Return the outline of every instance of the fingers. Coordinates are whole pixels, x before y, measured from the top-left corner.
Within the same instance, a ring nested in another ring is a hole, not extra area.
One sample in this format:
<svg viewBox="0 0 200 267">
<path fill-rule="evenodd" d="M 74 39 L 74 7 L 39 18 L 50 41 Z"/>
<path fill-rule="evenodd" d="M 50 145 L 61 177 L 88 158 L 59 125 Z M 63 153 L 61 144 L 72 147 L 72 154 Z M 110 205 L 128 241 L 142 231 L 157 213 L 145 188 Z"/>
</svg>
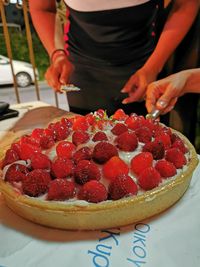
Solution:
<svg viewBox="0 0 200 267">
<path fill-rule="evenodd" d="M 174 99 L 176 98 L 176 88 L 174 87 L 170 84 L 166 87 L 166 89 L 161 97 L 157 100 L 156 104 L 156 108 L 157 108 L 164 111 L 167 108 L 165 107 L 171 106 L 170 102 Z"/>
<path fill-rule="evenodd" d="M 161 90 L 157 84 L 155 83 L 157 82 L 155 82 L 151 83 L 147 88 L 146 95 L 146 101 L 145 105 L 147 109 L 147 110 L 149 113 L 153 111 L 155 108 L 157 100 L 160 96 L 160 92 Z"/>
<path fill-rule="evenodd" d="M 64 65 L 59 79 L 60 84 L 67 84 L 69 79 L 70 73 L 71 75 L 71 71 L 72 71 L 70 67 L 66 65 Z"/>
</svg>

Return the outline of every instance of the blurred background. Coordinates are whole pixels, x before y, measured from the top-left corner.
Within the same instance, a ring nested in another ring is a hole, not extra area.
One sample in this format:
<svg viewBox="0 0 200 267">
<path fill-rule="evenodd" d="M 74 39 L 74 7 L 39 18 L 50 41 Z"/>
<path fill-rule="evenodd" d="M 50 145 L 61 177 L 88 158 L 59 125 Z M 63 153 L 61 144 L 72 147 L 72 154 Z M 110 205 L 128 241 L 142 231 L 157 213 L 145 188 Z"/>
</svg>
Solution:
<svg viewBox="0 0 200 267">
<path fill-rule="evenodd" d="M 45 81 L 44 75 L 46 70 L 49 65 L 49 57 L 40 41 L 34 29 L 29 12 L 29 7 L 28 0 L 0 0 L 0 101 L 4 101 L 10 104 L 40 100 L 63 109 L 69 110 L 67 99 L 65 94 L 59 95 L 55 94 Z M 177 108 L 170 113 L 170 125 L 185 134 L 195 146 L 200 154 L 200 106 L 199 95 L 194 95 L 181 96 L 180 104 L 175 107 Z M 169 60 L 166 69 L 168 74 L 174 73 L 183 69 L 200 67 L 200 37 L 199 33 L 200 25 L 200 16 L 198 15 L 191 29 L 183 41 Z M 67 23 L 65 20 L 66 8 L 63 1 L 57 1 L 57 5 L 58 15 L 63 24 Z M 165 0 L 166 15 L 171 7 L 172 1 Z"/>
</svg>

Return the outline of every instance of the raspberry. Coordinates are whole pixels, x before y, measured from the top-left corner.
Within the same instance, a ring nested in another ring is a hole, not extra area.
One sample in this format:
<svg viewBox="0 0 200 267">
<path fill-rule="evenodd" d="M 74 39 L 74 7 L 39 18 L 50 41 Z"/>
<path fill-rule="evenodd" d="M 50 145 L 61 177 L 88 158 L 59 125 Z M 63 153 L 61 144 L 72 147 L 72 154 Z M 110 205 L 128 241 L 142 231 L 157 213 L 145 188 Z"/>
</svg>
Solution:
<svg viewBox="0 0 200 267">
<path fill-rule="evenodd" d="M 15 151 L 18 155 L 19 157 L 20 155 L 20 150 L 21 152 L 20 144 L 18 141 L 17 143 L 13 143 L 11 146 L 11 149 Z"/>
<path fill-rule="evenodd" d="M 159 133 L 161 134 L 155 137 L 155 141 L 160 142 L 162 142 L 164 146 L 165 149 L 167 149 L 171 147 L 171 139 L 168 133 L 165 132 L 161 132 L 163 133 Z"/>
<path fill-rule="evenodd" d="M 186 152 L 187 154 L 188 150 L 183 141 L 177 136 L 176 137 L 171 147 L 174 148 L 178 148 L 181 152 L 185 154 Z"/>
<path fill-rule="evenodd" d="M 124 111 L 122 110 L 124 109 L 117 109 L 119 110 L 115 110 L 117 111 L 113 114 L 112 119 L 119 120 L 119 121 L 123 121 L 128 118 L 128 114 L 127 116 Z"/>
<path fill-rule="evenodd" d="M 47 198 L 49 200 L 66 200 L 74 197 L 76 192 L 75 191 L 75 185 L 73 182 L 65 180 L 66 179 L 54 179 L 56 180 L 51 181 L 49 185 L 49 188 Z"/>
<path fill-rule="evenodd" d="M 72 128 L 74 131 L 87 131 L 89 127 L 89 125 L 85 117 L 81 116 L 76 116 L 74 119 L 73 125 Z"/>
<path fill-rule="evenodd" d="M 106 117 L 107 115 L 106 116 L 106 111 L 102 109 L 97 109 L 99 110 L 95 111 L 95 116 L 102 119 Z"/>
<path fill-rule="evenodd" d="M 92 180 L 100 180 L 101 176 L 100 170 L 99 170 L 98 166 L 94 163 L 87 160 L 80 160 L 74 171 L 74 175 L 75 179 L 78 184 L 84 184 L 89 181 Z"/>
<path fill-rule="evenodd" d="M 121 159 L 119 157 L 115 156 L 111 158 L 103 165 L 103 169 L 102 169 L 104 177 L 109 180 L 114 180 L 117 176 L 125 174 L 126 175 L 128 175 L 129 169 L 128 165 Z"/>
<path fill-rule="evenodd" d="M 38 128 L 36 128 L 32 131 L 31 136 L 32 138 L 36 140 L 41 140 L 39 139 L 43 136 L 44 132 L 44 129 Z"/>
<path fill-rule="evenodd" d="M 79 144 L 83 144 L 86 143 L 89 139 L 89 134 L 87 132 L 81 131 L 74 131 L 73 136 L 72 134 L 72 139 L 73 145 L 74 143 L 77 147 Z"/>
<path fill-rule="evenodd" d="M 116 141 L 118 148 L 124 151 L 130 152 L 135 150 L 136 149 L 138 145 L 138 141 L 137 137 L 134 132 L 127 132 L 129 131 L 125 132 L 119 135 L 116 139 Z"/>
<path fill-rule="evenodd" d="M 155 169 L 159 172 L 162 177 L 166 178 L 171 177 L 175 175 L 176 175 L 177 172 L 175 166 L 170 162 L 165 160 L 161 160 L 157 162 L 155 166 Z"/>
<path fill-rule="evenodd" d="M 85 118 L 87 122 L 89 125 L 93 125 L 95 122 L 95 118 L 93 114 L 94 113 L 90 113 L 86 115 L 85 114 Z"/>
<path fill-rule="evenodd" d="M 93 142 L 102 141 L 107 141 L 108 139 L 105 133 L 101 131 L 100 131 L 96 133 L 92 139 Z"/>
<path fill-rule="evenodd" d="M 166 157 L 165 155 L 166 160 L 174 164 L 177 169 L 182 168 L 187 162 L 185 155 L 177 148 L 170 148 L 170 149 L 166 151 Z"/>
<path fill-rule="evenodd" d="M 70 132 L 69 128 L 64 124 L 60 122 L 55 122 L 57 123 L 53 124 L 53 128 L 55 136 L 55 138 L 58 142 L 59 141 L 66 139 L 69 136 Z"/>
<path fill-rule="evenodd" d="M 35 153 L 34 153 L 31 158 L 31 167 L 34 169 L 45 169 L 50 170 L 51 168 L 51 162 L 50 160 L 46 155 L 39 152 Z"/>
<path fill-rule="evenodd" d="M 118 136 L 119 135 L 127 131 L 128 131 L 128 129 L 126 125 L 122 123 L 117 123 L 111 130 L 111 131 L 113 134 Z"/>
<path fill-rule="evenodd" d="M 162 159 L 164 156 L 165 152 L 163 143 L 159 141 L 158 142 L 156 141 L 152 141 L 154 142 L 149 142 L 145 144 L 143 148 L 143 152 L 148 152 L 152 153 L 153 157 L 155 160 Z"/>
<path fill-rule="evenodd" d="M 102 141 L 97 144 L 96 144 L 94 148 L 92 158 L 93 156 L 94 161 L 101 164 L 106 162 L 107 161 L 112 157 L 114 156 L 118 156 L 118 152 L 116 147 L 108 142 Z"/>
<path fill-rule="evenodd" d="M 5 166 L 14 162 L 20 159 L 19 155 L 18 154 L 15 150 L 11 149 L 8 149 L 6 152 L 5 156 L 3 160 L 2 167 L 6 167 Z"/>
<path fill-rule="evenodd" d="M 65 117 L 61 119 L 61 124 L 65 125 L 67 128 L 71 128 L 73 124 L 71 120 L 67 118 L 66 119 Z"/>
<path fill-rule="evenodd" d="M 153 157 L 151 153 L 149 152 L 141 152 L 141 153 L 133 157 L 131 161 L 131 169 L 134 174 L 138 176 L 144 169 L 152 166 L 153 162 Z"/>
<path fill-rule="evenodd" d="M 141 172 L 141 173 L 138 178 L 138 182 L 141 188 L 145 190 L 150 190 L 158 186 L 161 181 L 161 177 L 159 172 L 153 167 L 149 167 L 145 169 Z"/>
<path fill-rule="evenodd" d="M 39 147 L 31 145 L 26 143 L 22 143 L 21 145 L 20 158 L 23 160 L 31 159 L 32 155 L 36 152 L 41 152 L 41 149 Z"/>
<path fill-rule="evenodd" d="M 108 190 L 109 195 L 112 200 L 115 200 L 132 195 L 138 194 L 137 193 L 138 189 L 136 184 L 130 176 L 123 174 L 125 175 L 120 175 L 115 178 L 110 184 Z"/>
<path fill-rule="evenodd" d="M 90 148 L 86 146 L 87 147 L 83 147 L 76 151 L 73 156 L 73 159 L 76 164 L 81 160 L 90 160 L 92 157 L 92 152 Z"/>
<path fill-rule="evenodd" d="M 22 187 L 24 194 L 26 194 L 33 197 L 36 197 L 43 194 L 47 192 L 49 184 L 51 180 L 50 174 L 47 171 L 38 169 L 36 170 L 34 170 L 28 173 L 26 178 L 22 183 Z"/>
<path fill-rule="evenodd" d="M 138 138 L 139 142 L 146 143 L 151 141 L 153 134 L 149 129 L 149 128 L 146 127 L 142 127 L 137 129 L 136 128 L 135 133 Z"/>
<path fill-rule="evenodd" d="M 89 202 L 96 203 L 107 200 L 107 196 L 108 194 L 106 189 L 104 185 L 98 181 L 94 180 L 92 180 L 83 185 L 79 192 L 78 197 L 79 199 L 88 201 Z"/>
<path fill-rule="evenodd" d="M 125 124 L 127 125 L 129 129 L 134 130 L 135 130 L 143 126 L 145 120 L 143 116 L 138 116 L 134 114 L 130 116 L 130 117 L 125 120 Z"/>
<path fill-rule="evenodd" d="M 9 182 L 18 182 L 22 181 L 26 179 L 26 174 L 28 174 L 28 172 L 29 172 L 27 167 L 21 164 L 13 163 L 15 164 L 10 165 L 8 169 L 7 170 L 5 177 L 5 180 Z"/>
<path fill-rule="evenodd" d="M 52 167 L 51 169 L 54 176 L 58 178 L 64 178 L 72 176 L 74 171 L 74 162 L 73 164 L 72 160 L 63 158 L 58 158 L 52 163 Z"/>
<path fill-rule="evenodd" d="M 62 157 L 68 159 L 72 158 L 74 151 L 75 153 L 76 146 L 72 143 L 68 141 L 62 141 L 57 145 L 56 150 L 58 157 Z"/>
</svg>

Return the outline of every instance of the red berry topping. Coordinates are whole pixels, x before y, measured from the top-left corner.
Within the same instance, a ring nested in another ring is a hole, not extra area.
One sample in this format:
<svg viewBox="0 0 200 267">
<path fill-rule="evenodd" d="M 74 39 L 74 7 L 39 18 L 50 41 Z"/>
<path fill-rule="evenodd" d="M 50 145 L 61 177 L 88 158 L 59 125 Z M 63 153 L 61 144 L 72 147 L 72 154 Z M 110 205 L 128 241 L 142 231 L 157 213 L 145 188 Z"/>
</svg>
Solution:
<svg viewBox="0 0 200 267">
<path fill-rule="evenodd" d="M 144 169 L 141 173 L 138 178 L 138 182 L 141 188 L 145 190 L 150 190 L 158 186 L 161 181 L 161 177 L 159 172 L 153 167 L 149 167 L 149 168 Z"/>
<path fill-rule="evenodd" d="M 139 142 L 146 143 L 151 141 L 153 135 L 152 131 L 148 130 L 150 129 L 146 127 L 142 127 L 135 130 L 136 135 L 138 138 Z"/>
<path fill-rule="evenodd" d="M 116 139 L 116 141 L 118 148 L 124 151 L 130 152 L 135 150 L 136 149 L 138 145 L 138 141 L 137 137 L 134 132 L 127 132 L 129 131 L 125 132 L 119 135 Z"/>
<path fill-rule="evenodd" d="M 152 141 L 154 142 L 149 142 L 145 144 L 143 148 L 143 152 L 148 152 L 152 153 L 153 157 L 155 160 L 162 159 L 164 156 L 165 152 L 163 143 L 159 141 Z"/>
<path fill-rule="evenodd" d="M 122 121 L 128 118 L 128 114 L 127 116 L 124 111 L 122 110 L 124 109 L 118 109 L 113 115 L 112 117 L 113 119 Z"/>
<path fill-rule="evenodd" d="M 87 122 L 89 125 L 93 125 L 95 122 L 95 118 L 93 114 L 94 113 L 90 113 L 86 115 L 85 114 L 85 118 Z"/>
<path fill-rule="evenodd" d="M 28 173 L 26 178 L 22 183 L 22 187 L 24 194 L 26 194 L 33 197 L 36 197 L 47 192 L 49 184 L 51 180 L 50 173 L 44 170 L 38 169 L 36 170 L 34 170 Z"/>
<path fill-rule="evenodd" d="M 151 153 L 149 152 L 141 152 L 141 153 L 133 157 L 131 161 L 131 169 L 134 174 L 138 176 L 144 169 L 152 166 L 153 162 L 153 157 Z"/>
<path fill-rule="evenodd" d="M 80 131 L 78 130 L 83 131 L 87 131 L 89 127 L 89 125 L 85 117 L 81 116 L 77 116 L 74 118 L 73 127 L 72 127 L 74 131 Z"/>
<path fill-rule="evenodd" d="M 31 158 L 31 167 L 34 169 L 43 169 L 50 170 L 51 168 L 51 162 L 50 160 L 46 155 L 39 152 L 35 153 L 34 153 Z"/>
<path fill-rule="evenodd" d="M 89 202 L 96 203 L 107 200 L 107 196 L 108 194 L 106 189 L 104 185 L 98 181 L 94 180 L 92 180 L 83 185 L 81 189 L 80 190 L 78 195 L 79 199 L 88 201 Z"/>
<path fill-rule="evenodd" d="M 132 195 L 138 194 L 137 193 L 138 189 L 136 184 L 130 176 L 123 174 L 125 175 L 120 175 L 118 176 L 110 183 L 108 191 L 109 195 L 111 199 L 115 200 Z"/>
<path fill-rule="evenodd" d="M 76 192 L 75 191 L 75 185 L 73 182 L 65 180 L 66 179 L 54 179 L 56 180 L 51 181 L 49 185 L 49 188 L 47 198 L 49 200 L 66 200 L 74 197 Z"/>
<path fill-rule="evenodd" d="M 168 133 L 164 132 L 161 133 L 161 134 L 155 137 L 155 141 L 160 142 L 162 142 L 164 146 L 165 149 L 167 149 L 171 147 L 171 139 Z"/>
<path fill-rule="evenodd" d="M 157 162 L 155 166 L 156 170 L 159 172 L 162 177 L 166 178 L 171 177 L 175 175 L 176 175 L 177 172 L 175 166 L 170 162 L 165 160 L 161 160 Z"/>
<path fill-rule="evenodd" d="M 87 160 L 83 160 L 79 161 L 77 166 L 76 167 L 74 171 L 74 175 L 75 179 L 78 184 L 84 184 L 89 181 L 92 180 L 100 180 L 101 176 L 100 170 L 99 170 L 98 166 L 94 163 Z"/>
<path fill-rule="evenodd" d="M 77 147 L 79 144 L 83 144 L 86 143 L 89 139 L 89 134 L 87 132 L 81 131 L 74 131 L 73 136 L 72 134 L 72 139 L 73 145 L 74 143 Z"/>
<path fill-rule="evenodd" d="M 57 145 L 56 150 L 58 157 L 62 157 L 68 159 L 72 158 L 73 154 L 75 151 L 76 147 L 72 142 L 66 141 L 62 141 Z"/>
<path fill-rule="evenodd" d="M 13 143 L 11 146 L 11 149 L 15 151 L 18 155 L 19 157 L 20 155 L 20 150 L 21 152 L 20 143 L 19 142 L 15 142 L 17 143 Z"/>
<path fill-rule="evenodd" d="M 19 155 L 18 154 L 15 150 L 11 149 L 8 149 L 6 152 L 5 156 L 3 160 L 2 167 L 6 167 L 5 166 L 14 162 L 20 159 Z"/>
<path fill-rule="evenodd" d="M 174 141 L 171 147 L 174 148 L 178 148 L 181 152 L 185 153 L 184 154 L 188 152 L 188 150 L 183 141 L 177 136 Z"/>
<path fill-rule="evenodd" d="M 114 156 L 118 156 L 118 152 L 116 147 L 108 142 L 103 141 L 101 142 L 100 142 L 96 145 L 95 146 L 93 152 L 93 158 L 96 162 L 101 164 L 104 163 Z"/>
<path fill-rule="evenodd" d="M 165 155 L 166 160 L 174 164 L 177 169 L 182 168 L 187 162 L 185 155 L 177 148 L 172 148 L 166 151 L 166 157 Z"/>
<path fill-rule="evenodd" d="M 73 124 L 71 120 L 67 118 L 62 118 L 61 120 L 61 124 L 65 125 L 67 128 L 71 128 Z"/>
<path fill-rule="evenodd" d="M 95 116 L 102 119 L 106 116 L 106 114 L 105 110 L 101 109 L 99 109 L 95 112 Z"/>
<path fill-rule="evenodd" d="M 105 133 L 101 131 L 100 131 L 96 133 L 92 139 L 93 142 L 102 141 L 107 141 L 108 139 Z"/>
<path fill-rule="evenodd" d="M 128 175 L 129 169 L 128 165 L 121 159 L 119 157 L 115 156 L 111 158 L 103 165 L 103 169 L 102 169 L 104 177 L 109 180 L 114 180 L 117 176 L 125 174 L 126 175 Z"/>
<path fill-rule="evenodd" d="M 70 132 L 69 128 L 64 124 L 60 122 L 56 122 L 53 126 L 53 128 L 56 140 L 59 141 L 63 140 L 67 138 L 69 136 Z"/>
<path fill-rule="evenodd" d="M 64 178 L 72 176 L 74 171 L 74 164 L 72 160 L 63 158 L 57 158 L 52 164 L 52 172 L 55 177 L 60 178 Z"/>
<path fill-rule="evenodd" d="M 92 157 L 92 151 L 89 147 L 85 146 L 87 147 L 83 147 L 76 151 L 73 156 L 73 159 L 76 164 L 81 160 L 90 160 Z"/>
<path fill-rule="evenodd" d="M 39 147 L 31 145 L 26 143 L 22 143 L 21 145 L 20 158 L 23 160 L 31 159 L 32 155 L 36 152 L 41 152 L 41 149 Z"/>
<path fill-rule="evenodd" d="M 28 174 L 28 172 L 29 172 L 27 167 L 21 164 L 20 164 L 15 163 L 10 166 L 9 167 L 7 171 L 5 176 L 5 180 L 9 182 L 18 182 L 22 181 L 26 179 L 26 174 Z"/>
<path fill-rule="evenodd" d="M 145 118 L 142 116 L 138 116 L 134 114 L 132 115 L 128 118 L 126 119 L 125 123 L 128 127 L 130 129 L 135 130 L 143 126 L 144 126 Z"/>
<path fill-rule="evenodd" d="M 122 123 L 117 123 L 112 129 L 111 131 L 113 134 L 118 136 L 119 135 L 127 131 L 128 131 L 128 129 L 126 125 Z"/>
</svg>

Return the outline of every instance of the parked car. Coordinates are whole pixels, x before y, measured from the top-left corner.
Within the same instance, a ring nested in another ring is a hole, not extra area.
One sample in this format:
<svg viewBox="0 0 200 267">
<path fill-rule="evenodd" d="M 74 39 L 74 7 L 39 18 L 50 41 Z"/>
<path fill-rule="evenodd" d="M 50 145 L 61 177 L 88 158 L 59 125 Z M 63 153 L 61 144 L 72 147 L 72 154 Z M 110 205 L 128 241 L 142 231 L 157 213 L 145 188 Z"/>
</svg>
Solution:
<svg viewBox="0 0 200 267">
<path fill-rule="evenodd" d="M 15 60 L 12 60 L 13 64 L 14 72 L 16 76 L 17 85 L 20 87 L 26 87 L 30 85 L 30 84 L 34 82 L 34 77 L 33 68 L 31 64 L 27 62 Z M 13 84 L 13 79 L 10 62 L 8 58 L 4 56 L 0 55 L 0 85 Z M 36 79 L 38 79 L 39 75 L 38 76 L 38 71 L 36 68 Z"/>
</svg>

